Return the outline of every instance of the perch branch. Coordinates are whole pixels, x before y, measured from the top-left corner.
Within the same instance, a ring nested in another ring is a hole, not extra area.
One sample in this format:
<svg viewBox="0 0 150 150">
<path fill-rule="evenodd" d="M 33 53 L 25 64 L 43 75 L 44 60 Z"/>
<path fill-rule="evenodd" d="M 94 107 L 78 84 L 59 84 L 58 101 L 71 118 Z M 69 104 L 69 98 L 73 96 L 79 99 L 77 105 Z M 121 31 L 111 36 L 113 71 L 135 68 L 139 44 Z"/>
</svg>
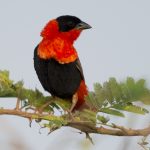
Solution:
<svg viewBox="0 0 150 150">
<path fill-rule="evenodd" d="M 72 127 L 81 131 L 89 134 L 90 133 L 100 134 L 116 136 L 145 136 L 150 135 L 150 126 L 146 128 L 142 129 L 136 129 L 126 128 L 122 126 L 117 126 L 119 125 L 112 124 L 111 128 L 106 128 L 105 126 L 95 127 L 95 124 L 91 122 L 80 121 L 76 121 L 70 120 L 63 126 L 67 126 Z M 34 119 L 41 119 L 49 121 L 56 119 L 61 119 L 59 118 L 61 117 L 50 114 L 50 115 L 38 113 L 33 113 L 25 111 L 13 109 L 2 109 L 4 108 L 0 109 L 0 115 L 13 115 L 23 117 L 31 120 Z"/>
</svg>

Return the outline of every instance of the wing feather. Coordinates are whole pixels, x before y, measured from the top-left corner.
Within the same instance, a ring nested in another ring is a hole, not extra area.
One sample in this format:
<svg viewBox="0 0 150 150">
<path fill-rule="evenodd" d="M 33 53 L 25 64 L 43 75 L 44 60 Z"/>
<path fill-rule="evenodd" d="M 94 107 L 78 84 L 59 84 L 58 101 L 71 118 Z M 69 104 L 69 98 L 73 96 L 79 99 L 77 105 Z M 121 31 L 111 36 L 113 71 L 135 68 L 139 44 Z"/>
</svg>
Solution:
<svg viewBox="0 0 150 150">
<path fill-rule="evenodd" d="M 76 61 L 76 66 L 80 73 L 83 80 L 85 80 L 84 77 L 83 71 L 80 60 L 79 61 L 79 57 Z"/>
</svg>

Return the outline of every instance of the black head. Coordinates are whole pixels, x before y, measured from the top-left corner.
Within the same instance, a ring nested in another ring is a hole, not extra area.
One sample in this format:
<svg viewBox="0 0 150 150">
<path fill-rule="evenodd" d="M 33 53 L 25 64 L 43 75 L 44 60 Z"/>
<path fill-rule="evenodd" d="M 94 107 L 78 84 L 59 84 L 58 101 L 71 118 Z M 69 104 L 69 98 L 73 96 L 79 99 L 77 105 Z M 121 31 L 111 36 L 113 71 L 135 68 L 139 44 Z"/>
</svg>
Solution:
<svg viewBox="0 0 150 150">
<path fill-rule="evenodd" d="M 59 31 L 64 32 L 71 31 L 69 30 L 76 29 L 82 30 L 84 29 L 88 29 L 92 27 L 86 23 L 82 21 L 78 18 L 74 16 L 64 15 L 66 16 L 61 16 L 57 18 L 56 19 L 58 23 L 59 27 Z"/>
</svg>

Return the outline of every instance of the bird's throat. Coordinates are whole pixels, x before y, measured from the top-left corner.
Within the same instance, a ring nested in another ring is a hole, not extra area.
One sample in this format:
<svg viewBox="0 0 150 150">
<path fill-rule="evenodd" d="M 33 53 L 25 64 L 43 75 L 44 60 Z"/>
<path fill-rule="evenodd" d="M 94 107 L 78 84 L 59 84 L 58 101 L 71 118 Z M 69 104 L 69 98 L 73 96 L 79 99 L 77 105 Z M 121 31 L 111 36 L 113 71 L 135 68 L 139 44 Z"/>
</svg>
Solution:
<svg viewBox="0 0 150 150">
<path fill-rule="evenodd" d="M 68 63 L 72 62 L 76 60 L 78 56 L 76 51 L 74 47 L 73 48 L 73 43 L 65 39 L 60 38 L 62 37 L 58 37 L 50 40 L 48 39 L 43 39 L 39 45 L 38 50 L 38 56 L 43 59 L 50 59 L 52 58 L 56 60 L 60 63 L 62 64 L 67 63 Z"/>
</svg>

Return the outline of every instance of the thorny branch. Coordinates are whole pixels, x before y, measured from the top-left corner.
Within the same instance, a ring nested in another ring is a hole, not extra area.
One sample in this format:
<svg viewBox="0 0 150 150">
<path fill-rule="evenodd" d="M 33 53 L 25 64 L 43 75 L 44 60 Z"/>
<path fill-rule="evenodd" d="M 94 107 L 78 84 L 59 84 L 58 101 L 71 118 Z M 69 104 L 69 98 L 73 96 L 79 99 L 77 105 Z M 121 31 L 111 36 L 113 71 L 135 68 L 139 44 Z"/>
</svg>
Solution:
<svg viewBox="0 0 150 150">
<path fill-rule="evenodd" d="M 136 129 L 126 128 L 122 126 L 117 126 L 119 125 L 112 124 L 111 129 L 110 127 L 108 128 L 104 126 L 101 125 L 100 127 L 96 127 L 94 126 L 96 125 L 91 122 L 79 121 L 75 121 L 71 119 L 72 120 L 68 120 L 63 126 L 67 126 L 72 127 L 86 133 L 87 136 L 89 133 L 102 134 L 116 136 L 146 136 L 150 135 L 150 126 L 143 129 Z M 0 111 L 0 115 L 13 115 L 26 118 L 30 120 L 35 119 L 41 119 L 45 120 L 50 121 L 55 118 L 59 118 L 63 116 L 54 116 L 53 114 L 49 114 L 37 113 L 39 112 L 33 113 L 16 109 L 5 109 L 1 108 Z"/>
</svg>

